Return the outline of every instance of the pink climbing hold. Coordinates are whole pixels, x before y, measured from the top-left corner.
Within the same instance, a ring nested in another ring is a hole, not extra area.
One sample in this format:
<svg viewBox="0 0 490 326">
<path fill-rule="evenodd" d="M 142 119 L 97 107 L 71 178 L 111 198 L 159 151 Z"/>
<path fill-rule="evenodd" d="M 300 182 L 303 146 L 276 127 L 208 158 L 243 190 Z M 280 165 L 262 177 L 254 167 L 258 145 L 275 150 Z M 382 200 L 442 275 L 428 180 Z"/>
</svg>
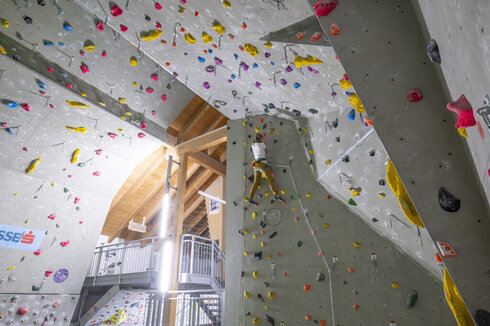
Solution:
<svg viewBox="0 0 490 326">
<path fill-rule="evenodd" d="M 349 78 L 346 73 L 345 75 L 344 73 L 343 78 L 344 80 L 349 81 Z"/>
<path fill-rule="evenodd" d="M 100 149 L 96 150 L 95 151 L 95 152 L 97 155 L 101 155 L 102 154 L 102 150 Z"/>
<path fill-rule="evenodd" d="M 27 147 L 23 147 L 23 151 L 27 152 L 28 150 L 28 148 Z"/>
<path fill-rule="evenodd" d="M 157 29 L 161 29 L 162 27 L 161 23 L 157 22 L 155 28 Z"/>
<path fill-rule="evenodd" d="M 167 99 L 166 93 L 165 95 L 164 93 L 161 97 L 162 102 L 163 101 L 166 101 Z"/>
<path fill-rule="evenodd" d="M 113 139 L 115 139 L 117 136 L 117 134 L 110 132 L 108 132 L 108 136 L 112 138 Z"/>
<path fill-rule="evenodd" d="M 80 68 L 83 74 L 84 72 L 84 74 L 91 71 L 89 69 L 85 64 L 81 64 L 80 67 Z"/>
<path fill-rule="evenodd" d="M 126 25 L 120 24 L 120 28 L 122 32 L 126 32 L 128 29 L 128 27 L 124 26 Z"/>
<path fill-rule="evenodd" d="M 154 81 L 158 81 L 158 74 L 155 73 L 151 75 L 151 79 L 156 80 Z"/>
<path fill-rule="evenodd" d="M 54 220 L 56 218 L 56 214 L 54 212 L 52 215 L 51 213 L 48 217 L 49 219 Z"/>
<path fill-rule="evenodd" d="M 354 271 L 354 269 L 350 267 L 347 268 L 349 269 L 347 269 L 349 273 L 353 273 Z"/>
<path fill-rule="evenodd" d="M 76 204 L 78 204 L 80 202 L 80 198 L 79 197 L 75 197 L 74 202 Z"/>
<path fill-rule="evenodd" d="M 101 174 L 101 172 L 100 171 L 96 171 L 92 173 L 94 176 L 100 176 Z"/>
<path fill-rule="evenodd" d="M 29 105 L 30 104 L 25 103 L 21 105 L 23 106 L 22 107 L 25 111 L 30 112 L 31 110 L 31 109 Z"/>
<path fill-rule="evenodd" d="M 152 89 L 154 88 L 149 87 L 146 88 L 147 93 L 151 94 L 151 92 L 152 94 L 154 90 Z"/>
<path fill-rule="evenodd" d="M 63 241 L 61 243 L 60 241 L 60 245 L 63 247 L 65 247 L 71 242 L 69 241 Z"/>
<path fill-rule="evenodd" d="M 353 309 L 356 311 L 360 310 L 359 309 L 359 305 L 355 304 L 354 306 L 353 304 Z"/>
<path fill-rule="evenodd" d="M 52 306 L 54 307 L 52 308 L 57 308 L 61 305 L 60 304 L 59 302 L 54 302 Z"/>
<path fill-rule="evenodd" d="M 409 102 L 419 102 L 421 99 L 422 101 L 423 96 L 419 88 L 414 88 L 407 94 L 407 98 Z"/>
<path fill-rule="evenodd" d="M 145 129 L 144 130 L 147 128 L 147 124 L 143 122 L 140 124 L 141 129 Z"/>
<path fill-rule="evenodd" d="M 49 67 L 47 68 L 48 72 L 52 72 L 55 70 L 51 67 Z"/>
<path fill-rule="evenodd" d="M 152 110 L 151 113 L 152 115 L 156 115 L 156 111 L 154 110 Z"/>
<path fill-rule="evenodd" d="M 17 314 L 20 315 L 24 315 L 28 313 L 28 307 L 24 306 L 22 307 L 21 307 L 17 310 Z"/>
<path fill-rule="evenodd" d="M 104 25 L 103 21 L 98 21 L 96 24 L 96 29 L 100 31 L 103 31 L 104 29 Z"/>
<path fill-rule="evenodd" d="M 42 253 L 42 249 L 38 249 L 38 250 L 33 252 L 34 254 L 34 255 L 38 256 Z"/>
<path fill-rule="evenodd" d="M 103 50 L 101 55 L 103 56 L 101 57 L 107 57 L 107 52 L 104 50 Z"/>
<path fill-rule="evenodd" d="M 66 86 L 68 89 L 71 89 L 72 87 L 73 86 L 69 83 L 67 83 Z"/>
<path fill-rule="evenodd" d="M 475 126 L 476 122 L 474 118 L 473 111 L 471 104 L 467 100 L 464 94 L 459 97 L 458 101 L 452 102 L 447 104 L 447 109 L 454 112 L 458 114 L 458 120 L 454 127 L 458 128 L 465 128 Z"/>
<path fill-rule="evenodd" d="M 86 53 L 82 50 L 79 51 L 79 52 L 81 56 L 84 56 L 85 54 Z"/>
<path fill-rule="evenodd" d="M 161 10 L 163 7 L 157 2 L 156 1 L 154 6 L 156 10 Z"/>
<path fill-rule="evenodd" d="M 118 16 L 122 15 L 123 11 L 117 4 L 114 4 L 110 11 L 111 13 L 114 17 L 118 17 Z"/>
<path fill-rule="evenodd" d="M 138 137 L 140 138 L 144 138 L 146 135 L 143 133 L 138 133 Z"/>
<path fill-rule="evenodd" d="M 55 271 L 50 270 L 46 270 L 45 272 L 45 276 L 49 276 Z"/>
<path fill-rule="evenodd" d="M 184 5 L 187 4 L 187 0 L 180 0 L 180 4 Z"/>
<path fill-rule="evenodd" d="M 313 7 L 314 10 L 317 17 L 328 16 L 330 12 L 331 12 L 336 8 L 338 4 L 338 0 L 321 0 L 316 3 Z"/>
</svg>

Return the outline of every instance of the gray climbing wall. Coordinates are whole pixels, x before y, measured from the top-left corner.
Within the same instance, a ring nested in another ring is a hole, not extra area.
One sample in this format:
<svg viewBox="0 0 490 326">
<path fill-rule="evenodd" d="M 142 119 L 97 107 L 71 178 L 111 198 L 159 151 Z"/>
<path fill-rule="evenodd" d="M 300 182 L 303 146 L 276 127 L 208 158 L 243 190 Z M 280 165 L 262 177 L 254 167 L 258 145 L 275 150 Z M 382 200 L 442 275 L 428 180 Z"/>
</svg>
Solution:
<svg viewBox="0 0 490 326">
<path fill-rule="evenodd" d="M 82 286 L 89 263 L 112 199 L 115 194 L 139 160 L 161 146 L 162 142 L 91 104 L 88 109 L 76 108 L 67 105 L 66 100 L 83 102 L 84 98 L 73 93 L 26 69 L 3 55 L 0 59 L 0 66 L 6 71 L 2 74 L 0 93 L 0 141 L 2 148 L 0 160 L 0 174 L 3 181 L 0 190 L 0 223 L 3 229 L 17 227 L 21 233 L 33 230 L 36 237 L 33 247 L 22 248 L 22 239 L 15 244 L 7 239 L 7 233 L 3 234 L 1 253 L 0 292 L 7 300 L 1 301 L 0 312 L 4 317 L 0 324 L 6 322 L 10 325 L 20 325 L 22 319 L 27 317 L 30 322 L 47 317 L 49 321 L 46 325 L 67 325 Z M 39 95 L 38 79 L 46 83 L 45 91 L 51 98 L 48 106 L 44 97 Z M 8 312 L 26 304 L 30 312 L 23 316 Z M 31 162 L 38 158 L 42 159 L 30 174 L 25 173 Z M 84 134 L 67 129 L 66 126 L 88 128 Z M 79 147 L 80 152 L 76 163 L 71 164 L 72 154 Z M 20 103 L 18 108 L 8 108 L 10 102 Z M 30 111 L 24 110 L 21 104 L 28 104 Z M 50 308 L 56 300 L 59 304 L 56 309 Z"/>
<path fill-rule="evenodd" d="M 232 120 L 229 124 L 227 177 L 227 226 L 226 323 L 232 325 L 250 325 L 257 316 L 262 324 L 267 324 L 265 313 L 275 319 L 275 324 L 296 325 L 305 323 L 306 317 L 325 325 L 359 325 L 457 325 L 443 297 L 442 284 L 407 256 L 399 251 L 386 239 L 380 236 L 356 216 L 340 201 L 331 196 L 315 178 L 308 154 L 301 137 L 303 129 L 294 122 L 266 116 L 251 117 L 243 127 L 243 120 Z M 257 127 L 266 134 L 267 154 L 279 190 L 284 191 L 285 206 L 266 194 L 269 190 L 265 180 L 256 196 L 258 208 L 243 202 L 251 184 L 245 177 L 252 175 L 251 161 L 254 159 L 249 147 Z M 413 308 L 406 308 L 406 296 L 412 289 L 418 292 L 418 301 Z M 281 220 L 271 218 L 272 210 L 279 210 Z M 318 272 L 326 276 L 324 281 L 316 281 Z M 262 251 L 262 260 L 255 260 L 254 254 Z M 267 221 L 267 226 L 261 230 L 260 221 Z M 244 290 L 252 295 L 248 300 L 244 295 Z M 275 292 L 271 301 L 268 297 L 269 291 Z M 238 230 L 249 233 L 244 236 L 239 235 Z M 264 303 L 257 297 L 261 293 Z M 258 273 L 257 279 L 253 275 L 254 271 Z M 334 265 L 334 257 L 339 259 Z"/>
</svg>

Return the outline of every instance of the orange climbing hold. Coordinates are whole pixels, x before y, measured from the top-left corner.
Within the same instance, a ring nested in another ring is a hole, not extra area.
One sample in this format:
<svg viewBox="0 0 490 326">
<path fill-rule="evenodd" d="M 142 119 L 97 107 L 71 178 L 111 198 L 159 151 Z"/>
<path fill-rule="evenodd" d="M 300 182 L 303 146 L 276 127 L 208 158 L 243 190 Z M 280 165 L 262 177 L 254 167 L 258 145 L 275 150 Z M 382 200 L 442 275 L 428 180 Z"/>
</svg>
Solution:
<svg viewBox="0 0 490 326">
<path fill-rule="evenodd" d="M 332 35 L 339 35 L 341 32 L 341 30 L 337 24 L 333 24 L 330 26 L 329 33 Z"/>
<path fill-rule="evenodd" d="M 309 291 L 311 289 L 311 285 L 304 285 L 304 291 Z"/>
<path fill-rule="evenodd" d="M 305 315 L 305 320 L 312 320 L 312 316 L 310 315 Z"/>
</svg>

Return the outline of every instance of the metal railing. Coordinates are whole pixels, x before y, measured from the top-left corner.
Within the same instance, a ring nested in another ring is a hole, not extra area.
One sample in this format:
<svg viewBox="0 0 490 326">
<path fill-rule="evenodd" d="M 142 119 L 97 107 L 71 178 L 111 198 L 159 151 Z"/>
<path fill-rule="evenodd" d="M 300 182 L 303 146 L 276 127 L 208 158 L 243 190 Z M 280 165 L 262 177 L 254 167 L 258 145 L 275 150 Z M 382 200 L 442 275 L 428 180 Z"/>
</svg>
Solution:
<svg viewBox="0 0 490 326">
<path fill-rule="evenodd" d="M 177 296 L 176 326 L 222 326 L 222 300 L 220 296 L 214 293 L 208 292 L 182 292 Z"/>
<path fill-rule="evenodd" d="M 160 261 L 159 256 L 160 251 L 155 249 L 158 242 L 157 237 L 143 239 L 120 243 L 107 245 L 96 247 L 87 275 L 87 277 L 93 277 L 94 286 L 98 277 L 113 275 L 118 275 L 120 282 L 122 274 L 127 274 L 147 272 L 154 272 L 158 270 Z"/>
<path fill-rule="evenodd" d="M 210 277 L 212 281 L 219 289 L 224 289 L 225 276 L 224 271 L 225 258 L 224 254 L 219 247 L 216 241 L 206 238 L 189 234 L 182 235 L 181 242 L 179 272 L 180 275 L 187 274 Z"/>
</svg>

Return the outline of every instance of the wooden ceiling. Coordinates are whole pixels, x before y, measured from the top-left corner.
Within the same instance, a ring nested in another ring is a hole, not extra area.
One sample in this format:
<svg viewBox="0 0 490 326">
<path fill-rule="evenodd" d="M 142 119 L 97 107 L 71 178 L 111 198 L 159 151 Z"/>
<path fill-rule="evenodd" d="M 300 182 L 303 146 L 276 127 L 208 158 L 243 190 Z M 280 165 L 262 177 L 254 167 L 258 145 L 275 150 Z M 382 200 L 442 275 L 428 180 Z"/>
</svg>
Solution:
<svg viewBox="0 0 490 326">
<path fill-rule="evenodd" d="M 208 140 L 207 134 L 226 125 L 228 119 L 218 111 L 196 95 L 187 105 L 167 129 L 167 133 L 176 138 L 176 145 L 181 144 L 178 148 L 187 151 L 192 147 L 192 151 L 189 155 L 189 162 L 187 166 L 185 194 L 184 216 L 182 228 L 182 232 L 205 236 L 209 236 L 209 230 L 206 206 L 203 195 L 197 194 L 199 190 L 203 191 L 207 188 L 220 176 L 226 176 L 226 143 L 223 138 Z M 128 241 L 158 235 L 161 211 L 165 189 L 168 161 L 168 155 L 171 150 L 172 146 L 166 146 L 158 149 L 138 164 L 123 185 L 112 201 L 103 229 L 101 234 L 109 236 L 109 243 L 115 238 L 122 238 Z M 128 225 L 131 220 L 137 223 L 143 223 L 143 217 L 147 228 L 146 233 L 142 233 L 128 230 Z M 176 188 L 179 165 L 173 163 L 170 184 Z M 175 189 L 170 189 L 171 202 L 175 203 L 176 193 Z"/>
</svg>

